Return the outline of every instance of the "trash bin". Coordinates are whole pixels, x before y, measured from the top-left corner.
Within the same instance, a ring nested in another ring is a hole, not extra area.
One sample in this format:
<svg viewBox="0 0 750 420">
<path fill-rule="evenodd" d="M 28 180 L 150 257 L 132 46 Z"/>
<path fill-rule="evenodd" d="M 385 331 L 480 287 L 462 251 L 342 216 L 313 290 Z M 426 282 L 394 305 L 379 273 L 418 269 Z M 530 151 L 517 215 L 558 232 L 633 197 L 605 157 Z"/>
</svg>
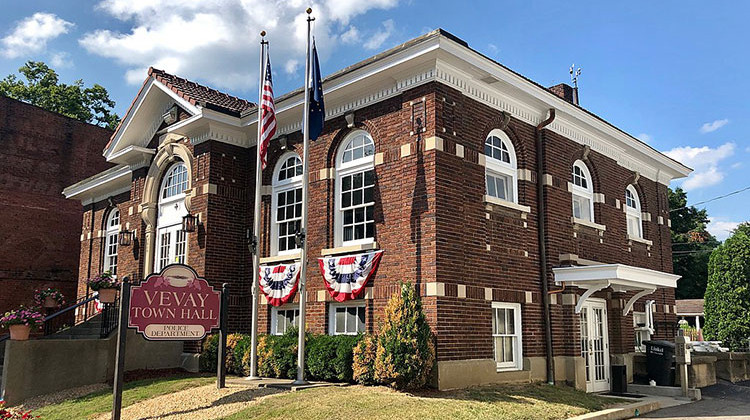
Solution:
<svg viewBox="0 0 750 420">
<path fill-rule="evenodd" d="M 649 379 L 655 381 L 658 386 L 674 386 L 674 367 L 673 369 L 674 360 L 675 344 L 671 342 L 662 340 L 650 340 L 642 342 L 646 345 L 647 365 L 647 371 Z"/>
<path fill-rule="evenodd" d="M 624 365 L 611 365 L 611 392 L 615 394 L 623 394 L 627 393 L 627 367 Z"/>
</svg>

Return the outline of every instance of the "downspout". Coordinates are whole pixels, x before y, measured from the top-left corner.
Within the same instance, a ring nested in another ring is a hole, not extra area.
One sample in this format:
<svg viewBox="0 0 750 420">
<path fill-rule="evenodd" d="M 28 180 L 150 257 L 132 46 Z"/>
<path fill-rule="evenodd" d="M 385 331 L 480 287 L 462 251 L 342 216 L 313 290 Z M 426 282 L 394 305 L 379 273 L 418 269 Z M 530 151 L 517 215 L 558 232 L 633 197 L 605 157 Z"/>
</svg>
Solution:
<svg viewBox="0 0 750 420">
<path fill-rule="evenodd" d="M 542 293 L 545 338 L 547 379 L 548 384 L 553 385 L 555 381 L 550 306 L 550 302 L 548 282 L 547 255 L 545 239 L 546 235 L 545 223 L 546 219 L 546 213 L 544 197 L 544 182 L 543 178 L 544 172 L 544 162 L 542 130 L 554 121 L 555 117 L 555 108 L 549 108 L 549 117 L 536 126 L 535 132 L 536 136 L 537 183 L 537 200 L 538 246 L 540 255 L 541 275 L 540 273 Z"/>
<path fill-rule="evenodd" d="M 89 242 L 87 272 L 87 279 L 91 279 L 91 270 L 92 258 L 93 244 L 94 234 L 93 236 L 94 228 L 94 224 L 95 206 L 92 202 L 90 210 L 91 215 L 90 218 L 90 223 Z M 90 290 L 87 281 L 86 286 L 86 297 L 90 292 Z"/>
</svg>

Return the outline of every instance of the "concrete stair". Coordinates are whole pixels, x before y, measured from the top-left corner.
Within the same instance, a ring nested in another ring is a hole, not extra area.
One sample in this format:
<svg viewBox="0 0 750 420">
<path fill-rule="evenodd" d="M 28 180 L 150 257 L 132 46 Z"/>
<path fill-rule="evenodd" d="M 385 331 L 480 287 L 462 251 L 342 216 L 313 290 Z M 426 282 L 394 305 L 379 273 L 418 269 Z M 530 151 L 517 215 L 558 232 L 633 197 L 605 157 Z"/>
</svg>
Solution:
<svg viewBox="0 0 750 420">
<path fill-rule="evenodd" d="M 53 334 L 42 337 L 42 339 L 99 339 L 101 331 L 101 315 L 97 315 L 84 322 Z"/>
</svg>

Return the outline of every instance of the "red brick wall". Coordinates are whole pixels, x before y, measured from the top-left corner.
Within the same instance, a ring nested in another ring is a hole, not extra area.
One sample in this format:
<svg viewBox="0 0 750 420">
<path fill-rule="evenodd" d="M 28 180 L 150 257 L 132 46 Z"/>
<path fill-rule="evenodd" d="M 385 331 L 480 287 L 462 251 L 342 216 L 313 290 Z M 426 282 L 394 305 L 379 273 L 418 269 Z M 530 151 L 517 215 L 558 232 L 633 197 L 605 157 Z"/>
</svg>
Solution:
<svg viewBox="0 0 750 420">
<path fill-rule="evenodd" d="M 0 314 L 22 304 L 31 305 L 34 290 L 49 287 L 58 288 L 69 301 L 75 300 L 82 216 L 80 203 L 65 199 L 61 192 L 64 188 L 109 167 L 102 156 L 102 150 L 111 135 L 111 131 L 85 123 L 14 100 L 0 96 L 0 197 Z"/>
</svg>

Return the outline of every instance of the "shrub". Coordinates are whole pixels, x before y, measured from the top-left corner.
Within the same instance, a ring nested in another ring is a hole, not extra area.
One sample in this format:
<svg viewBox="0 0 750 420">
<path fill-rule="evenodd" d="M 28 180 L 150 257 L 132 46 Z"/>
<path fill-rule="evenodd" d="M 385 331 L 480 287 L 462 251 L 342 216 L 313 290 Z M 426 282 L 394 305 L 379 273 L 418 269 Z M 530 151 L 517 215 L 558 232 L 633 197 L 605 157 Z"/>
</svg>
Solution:
<svg viewBox="0 0 750 420">
<path fill-rule="evenodd" d="M 706 322 L 704 326 L 704 334 L 708 340 L 720 340 L 727 347 L 733 350 L 737 350 L 746 346 L 750 332 L 750 225 L 743 223 L 737 228 L 732 236 L 712 252 L 708 267 L 709 275 L 705 298 L 705 312 Z"/>
<path fill-rule="evenodd" d="M 296 378 L 297 366 L 297 347 L 298 333 L 296 328 L 289 328 L 282 336 L 265 336 L 265 341 L 263 351 L 261 351 L 259 344 L 258 359 L 259 374 L 262 376 L 267 376 L 279 378 L 287 378 L 292 379 Z"/>
<path fill-rule="evenodd" d="M 336 381 L 336 373 L 333 364 L 336 354 L 337 349 L 336 336 L 318 335 L 306 342 L 306 371 L 311 379 L 326 381 Z"/>
<path fill-rule="evenodd" d="M 377 337 L 372 335 L 365 335 L 353 350 L 353 362 L 352 366 L 353 372 L 353 380 L 364 385 L 372 385 L 377 384 L 375 377 L 375 361 L 377 345 Z"/>
<path fill-rule="evenodd" d="M 245 371 L 244 364 L 244 355 L 247 353 L 251 346 L 251 336 L 244 334 L 240 334 L 238 339 L 233 348 L 231 355 L 233 362 L 233 373 L 240 375 L 249 375 L 249 370 Z M 228 351 L 228 358 L 230 357 Z"/>
<path fill-rule="evenodd" d="M 334 337 L 336 355 L 332 362 L 336 380 L 344 382 L 353 382 L 353 353 L 354 349 L 361 340 L 362 335 L 352 336 L 343 335 Z"/>
<path fill-rule="evenodd" d="M 397 389 L 417 389 L 425 386 L 434 363 L 435 355 L 435 350 L 431 331 L 422 309 L 421 301 L 413 285 L 406 283 L 402 283 L 400 292 L 394 293 L 386 306 L 384 322 L 378 336 L 375 363 L 375 379 Z"/>
<path fill-rule="evenodd" d="M 199 370 L 202 372 L 216 372 L 217 368 L 219 338 L 219 334 L 212 334 L 205 339 L 199 360 Z"/>
</svg>

